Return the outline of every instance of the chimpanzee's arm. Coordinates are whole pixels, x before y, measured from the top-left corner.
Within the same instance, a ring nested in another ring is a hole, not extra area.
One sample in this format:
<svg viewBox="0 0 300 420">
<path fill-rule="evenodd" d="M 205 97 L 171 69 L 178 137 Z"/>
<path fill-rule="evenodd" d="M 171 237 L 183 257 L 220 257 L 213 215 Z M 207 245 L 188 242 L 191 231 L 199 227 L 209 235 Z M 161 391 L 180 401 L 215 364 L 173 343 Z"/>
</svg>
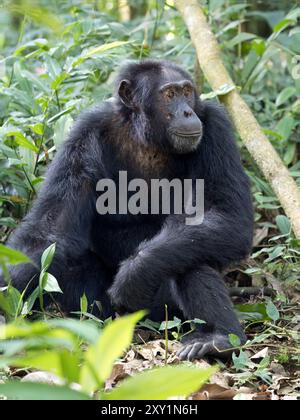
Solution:
<svg viewBox="0 0 300 420">
<path fill-rule="evenodd" d="M 94 125 L 95 116 L 91 113 L 85 115 L 74 127 L 69 138 L 58 153 L 47 172 L 45 182 L 31 210 L 9 240 L 8 246 L 21 251 L 31 258 L 34 264 L 25 264 L 14 266 L 9 269 L 14 286 L 21 290 L 25 288 L 31 279 L 30 290 L 36 285 L 42 252 L 52 243 L 56 243 L 56 253 L 50 271 L 55 277 L 64 272 L 68 259 L 75 259 L 84 253 L 90 246 L 90 231 L 96 208 L 96 183 L 100 176 L 99 171 L 101 167 L 101 146 L 99 142 L 99 128 Z M 101 111 L 99 110 L 96 115 L 97 121 L 101 121 Z"/>
</svg>

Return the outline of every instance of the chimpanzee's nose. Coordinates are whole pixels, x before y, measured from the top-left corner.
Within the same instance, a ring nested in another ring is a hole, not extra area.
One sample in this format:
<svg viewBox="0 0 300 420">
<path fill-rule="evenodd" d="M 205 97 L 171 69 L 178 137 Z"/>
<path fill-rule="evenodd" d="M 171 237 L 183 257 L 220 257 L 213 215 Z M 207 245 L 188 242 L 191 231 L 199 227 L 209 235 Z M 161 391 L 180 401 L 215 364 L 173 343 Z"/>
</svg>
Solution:
<svg viewBox="0 0 300 420">
<path fill-rule="evenodd" d="M 184 114 L 184 116 L 187 117 L 191 117 L 193 115 L 193 111 L 186 111 L 185 109 Z"/>
</svg>

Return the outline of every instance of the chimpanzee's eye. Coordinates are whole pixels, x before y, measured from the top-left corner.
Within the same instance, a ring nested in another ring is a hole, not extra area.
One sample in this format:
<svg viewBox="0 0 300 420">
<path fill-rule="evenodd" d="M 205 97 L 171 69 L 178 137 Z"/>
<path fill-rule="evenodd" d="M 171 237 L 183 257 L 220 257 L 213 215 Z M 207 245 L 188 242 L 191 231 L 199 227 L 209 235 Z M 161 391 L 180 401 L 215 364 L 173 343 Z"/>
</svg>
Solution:
<svg viewBox="0 0 300 420">
<path fill-rule="evenodd" d="M 170 99 L 171 99 L 175 96 L 175 92 L 171 89 L 168 89 L 166 92 L 167 97 Z"/>
<path fill-rule="evenodd" d="M 190 86 L 186 86 L 183 88 L 183 92 L 184 96 L 188 97 L 192 95 L 193 90 Z"/>
</svg>

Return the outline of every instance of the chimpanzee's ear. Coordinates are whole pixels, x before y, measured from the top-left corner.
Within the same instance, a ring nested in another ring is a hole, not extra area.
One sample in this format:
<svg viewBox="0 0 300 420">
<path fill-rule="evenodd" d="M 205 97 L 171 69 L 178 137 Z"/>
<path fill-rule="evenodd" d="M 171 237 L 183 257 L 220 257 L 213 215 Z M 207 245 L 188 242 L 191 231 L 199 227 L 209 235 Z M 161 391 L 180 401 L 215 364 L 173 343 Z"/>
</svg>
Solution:
<svg viewBox="0 0 300 420">
<path fill-rule="evenodd" d="M 123 104 L 129 108 L 134 108 L 133 100 L 132 87 L 131 83 L 129 80 L 125 79 L 120 82 L 118 90 L 118 94 Z"/>
</svg>

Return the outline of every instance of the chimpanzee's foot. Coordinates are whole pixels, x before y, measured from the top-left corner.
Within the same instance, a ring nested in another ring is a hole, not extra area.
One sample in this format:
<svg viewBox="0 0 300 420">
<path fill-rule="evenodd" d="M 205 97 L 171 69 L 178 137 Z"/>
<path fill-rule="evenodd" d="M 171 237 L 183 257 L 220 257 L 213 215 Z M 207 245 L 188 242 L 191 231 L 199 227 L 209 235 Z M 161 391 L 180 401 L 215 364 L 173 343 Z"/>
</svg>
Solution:
<svg viewBox="0 0 300 420">
<path fill-rule="evenodd" d="M 230 357 L 234 350 L 231 345 L 229 341 L 228 336 L 224 333 L 219 332 L 211 333 L 205 333 L 196 331 L 188 335 L 183 339 L 182 343 L 182 347 L 177 354 L 181 360 L 189 360 L 200 359 L 206 356 L 211 356 L 221 358 L 226 358 Z"/>
</svg>

